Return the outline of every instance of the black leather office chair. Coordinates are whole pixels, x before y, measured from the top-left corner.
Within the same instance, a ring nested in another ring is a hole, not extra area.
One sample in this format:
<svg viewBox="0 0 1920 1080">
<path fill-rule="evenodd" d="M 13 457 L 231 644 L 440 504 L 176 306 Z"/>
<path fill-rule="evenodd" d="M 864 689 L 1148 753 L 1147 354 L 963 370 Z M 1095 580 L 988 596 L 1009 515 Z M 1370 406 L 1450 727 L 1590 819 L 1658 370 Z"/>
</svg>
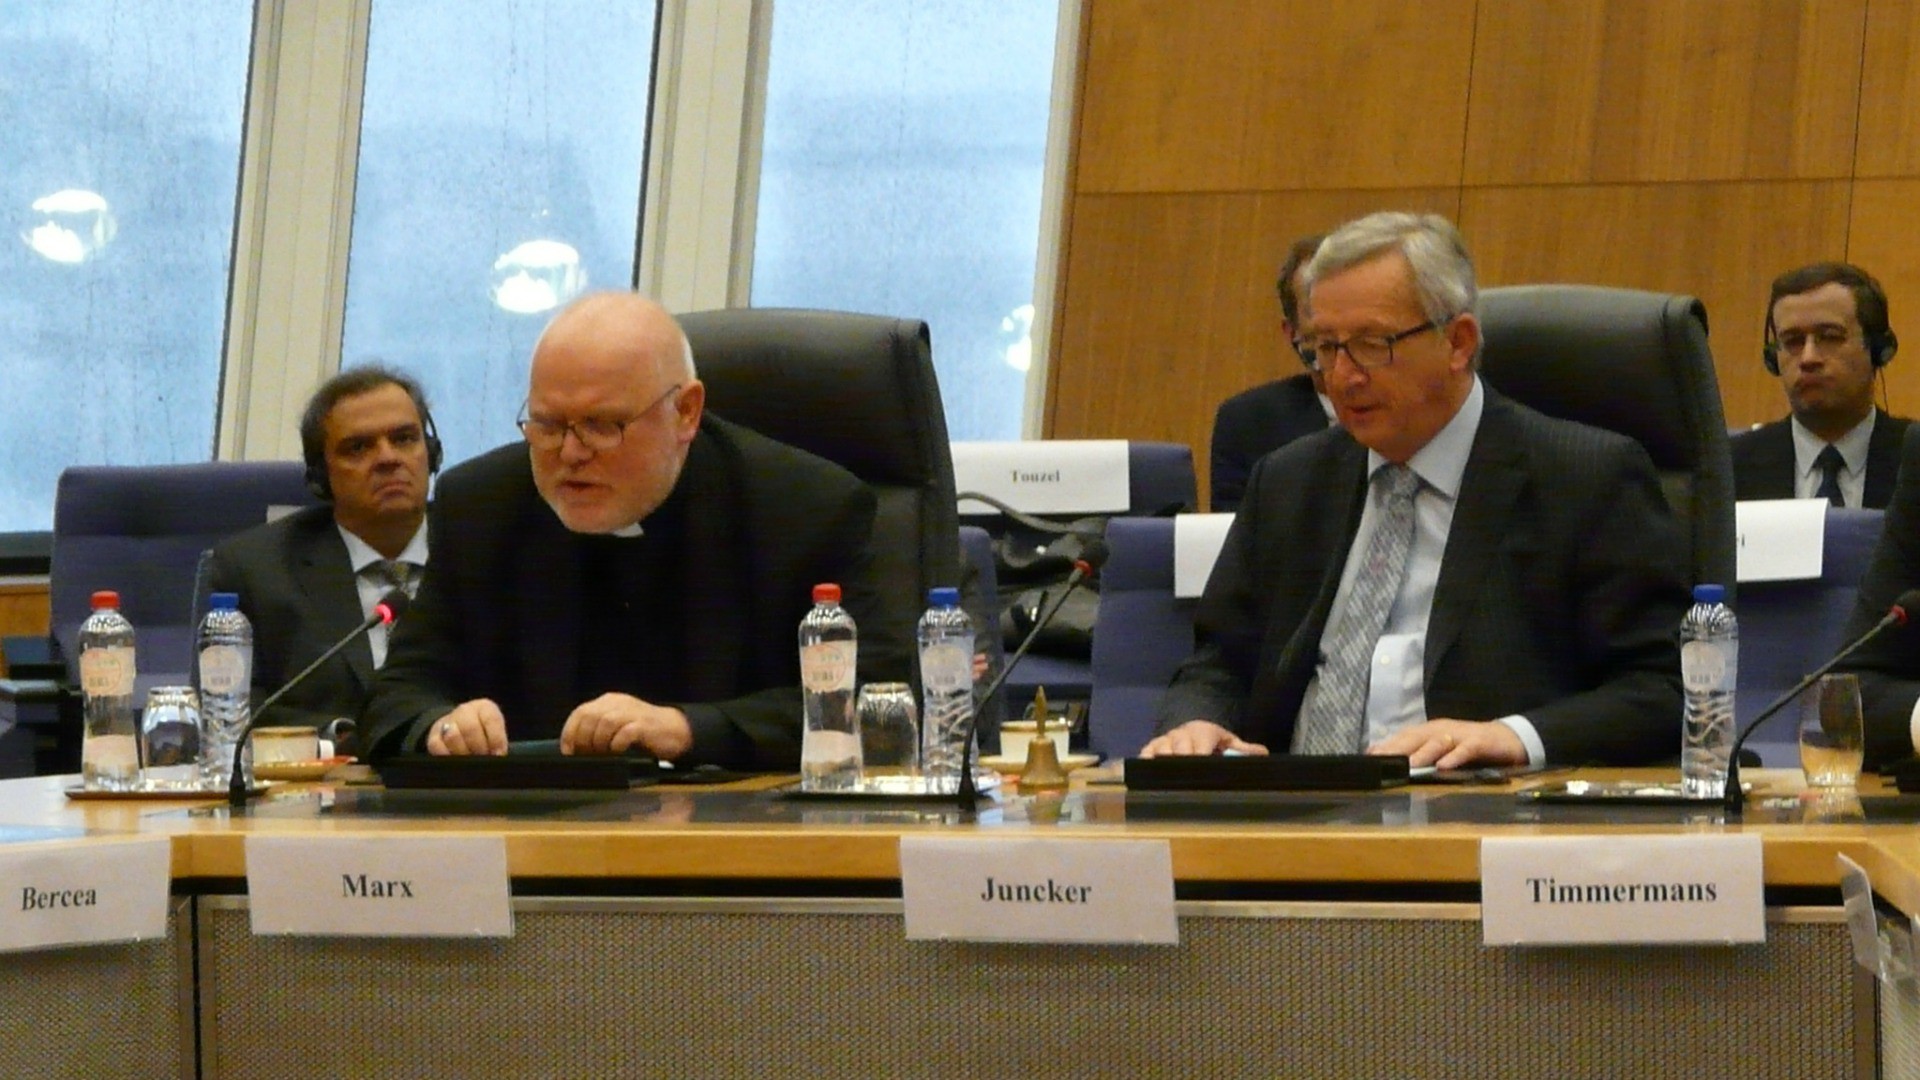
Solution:
<svg viewBox="0 0 1920 1080">
<path fill-rule="evenodd" d="M 1575 285 L 1529 285 L 1485 289 L 1477 305 L 1485 339 L 1481 370 L 1491 387 L 1548 415 L 1583 422 L 1631 436 L 1648 449 L 1667 498 L 1689 538 L 1692 581 L 1734 584 L 1735 564 L 1732 468 L 1725 422 L 1708 339 L 1705 307 L 1696 298 L 1624 289 Z"/>
<path fill-rule="evenodd" d="M 882 597 L 883 619 L 909 646 L 930 587 L 960 584 L 958 529 L 949 440 L 925 322 L 828 311 L 776 309 L 729 309 L 681 315 L 712 410 L 717 414 L 846 467 L 874 490 L 878 504 L 872 547 L 879 580 L 887 585 Z M 861 627 L 863 636 L 881 629 Z"/>
</svg>

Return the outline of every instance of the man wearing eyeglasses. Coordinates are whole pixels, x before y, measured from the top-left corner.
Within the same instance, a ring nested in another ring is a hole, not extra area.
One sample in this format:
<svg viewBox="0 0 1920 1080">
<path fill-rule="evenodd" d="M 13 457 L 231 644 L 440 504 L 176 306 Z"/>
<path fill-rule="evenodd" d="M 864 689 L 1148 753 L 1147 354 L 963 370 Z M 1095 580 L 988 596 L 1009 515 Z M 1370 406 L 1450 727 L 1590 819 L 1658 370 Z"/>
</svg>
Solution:
<svg viewBox="0 0 1920 1080">
<path fill-rule="evenodd" d="M 1300 437 L 1325 429 L 1332 418 L 1332 405 L 1322 389 L 1320 375 L 1309 363 L 1306 371 L 1256 386 L 1230 397 L 1219 406 L 1214 422 L 1210 454 L 1210 506 L 1216 513 L 1237 510 L 1254 462 L 1269 452 Z M 1306 358 L 1300 355 L 1302 321 L 1299 309 L 1300 273 L 1324 237 L 1317 234 L 1295 240 L 1280 271 L 1276 288 L 1281 308 L 1281 333 L 1295 357 L 1306 364 Z"/>
<path fill-rule="evenodd" d="M 1886 509 L 1894 489 L 1908 420 L 1890 415 L 1874 405 L 1875 378 L 1899 347 L 1889 322 L 1887 298 L 1879 282 L 1860 267 L 1828 261 L 1791 270 L 1773 281 L 1766 320 L 1763 359 L 1768 371 L 1780 379 L 1791 416 L 1734 436 L 1731 446 L 1737 499 L 1822 498 L 1834 506 Z"/>
<path fill-rule="evenodd" d="M 428 558 L 426 519 L 429 479 L 440 463 L 440 451 L 423 390 L 412 377 L 383 365 L 369 364 L 346 369 L 317 388 L 304 409 L 299 429 L 306 466 L 306 484 L 321 503 L 228 538 L 212 550 L 208 563 L 208 592 L 235 592 L 255 631 L 252 676 L 255 701 L 266 697 L 372 614 L 375 604 L 396 588 L 412 593 Z M 260 720 L 266 724 L 322 728 L 344 750 L 351 749 L 352 721 L 368 699 L 375 673 L 387 657 L 387 629 L 377 626 L 291 690 Z"/>
<path fill-rule="evenodd" d="M 421 750 L 438 755 L 505 754 L 511 743 L 557 740 L 563 753 L 637 753 L 680 764 L 788 770 L 798 767 L 801 711 L 796 631 L 816 582 L 838 582 L 862 633 L 861 675 L 876 679 L 904 675 L 907 629 L 881 626 L 866 548 L 876 507 L 871 490 L 842 468 L 706 413 L 691 351 L 678 323 L 653 301 L 627 292 L 581 297 L 552 320 L 534 348 L 527 398 L 518 421 L 525 440 L 494 450 L 444 474 L 431 525 L 434 558 L 417 602 L 401 625 L 366 716 L 375 755 Z"/>
<path fill-rule="evenodd" d="M 1500 395 L 1476 376 L 1480 339 L 1473 268 L 1455 227 L 1435 215 L 1380 213 L 1350 223 L 1328 236 L 1306 269 L 1308 357 L 1322 373 L 1341 426 L 1285 446 L 1260 461 L 1196 613 L 1198 649 L 1177 673 L 1160 709 L 1160 732 L 1143 754 L 1270 753 L 1407 755 L 1414 766 L 1639 763 L 1677 756 L 1681 699 L 1675 630 L 1688 603 L 1682 541 L 1645 450 L 1627 437 L 1541 415 Z"/>
</svg>

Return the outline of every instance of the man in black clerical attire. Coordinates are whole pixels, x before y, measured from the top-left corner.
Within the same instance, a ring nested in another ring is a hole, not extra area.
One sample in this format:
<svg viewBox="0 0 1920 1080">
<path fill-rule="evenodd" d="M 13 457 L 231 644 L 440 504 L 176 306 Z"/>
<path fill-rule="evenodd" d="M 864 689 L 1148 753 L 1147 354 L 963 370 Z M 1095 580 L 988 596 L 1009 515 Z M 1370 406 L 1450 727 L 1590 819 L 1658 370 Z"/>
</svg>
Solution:
<svg viewBox="0 0 1920 1080">
<path fill-rule="evenodd" d="M 684 332 L 664 309 L 635 293 L 598 293 L 577 300 L 550 322 L 534 350 L 520 443 L 500 447 L 444 474 L 430 526 L 433 557 L 413 608 L 396 633 L 363 723 L 375 757 L 406 750 L 443 754 L 504 754 L 512 742 L 556 739 L 566 753 L 641 753 L 682 764 L 789 770 L 797 767 L 802 723 L 796 633 L 816 582 L 838 582 L 861 632 L 860 676 L 868 680 L 905 678 L 912 630 L 881 623 L 867 550 L 876 504 L 870 489 L 841 467 L 703 412 L 704 394 Z"/>
<path fill-rule="evenodd" d="M 1327 428 L 1334 415 L 1319 372 L 1308 370 L 1244 390 L 1222 402 L 1216 413 L 1210 450 L 1210 507 L 1216 512 L 1237 511 L 1255 462 L 1268 453 L 1301 437 Z M 1324 237 L 1314 235 L 1295 240 L 1281 269 L 1276 287 L 1282 311 L 1281 334 L 1299 360 L 1297 341 L 1303 325 L 1299 308 L 1300 273 Z"/>
<path fill-rule="evenodd" d="M 1911 421 L 1891 415 L 1873 404 L 1876 378 L 1898 349 L 1890 323 L 1886 294 L 1878 281 L 1860 267 L 1830 262 L 1805 266 L 1782 275 L 1772 283 L 1765 333 L 1765 364 L 1781 381 L 1791 416 L 1734 436 L 1731 445 L 1737 499 L 1823 498 L 1835 506 L 1886 508 L 1899 472 L 1901 443 Z"/>
</svg>

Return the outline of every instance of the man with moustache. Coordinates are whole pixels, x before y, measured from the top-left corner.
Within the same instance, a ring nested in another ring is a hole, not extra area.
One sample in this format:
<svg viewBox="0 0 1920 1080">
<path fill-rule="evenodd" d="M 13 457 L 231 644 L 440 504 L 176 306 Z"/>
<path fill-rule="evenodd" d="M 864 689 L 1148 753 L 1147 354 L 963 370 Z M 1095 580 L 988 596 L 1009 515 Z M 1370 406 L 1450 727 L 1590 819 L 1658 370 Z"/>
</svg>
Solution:
<svg viewBox="0 0 1920 1080">
<path fill-rule="evenodd" d="M 365 717 L 375 755 L 421 750 L 438 755 L 505 754 L 513 742 L 557 739 L 563 753 L 638 753 L 683 765 L 789 770 L 798 768 L 801 718 L 796 631 L 817 582 L 838 582 L 861 632 L 861 676 L 868 679 L 902 678 L 906 671 L 911 628 L 881 625 L 866 549 L 876 506 L 872 491 L 842 468 L 707 413 L 690 346 L 676 321 L 652 300 L 626 292 L 581 297 L 552 320 L 535 346 L 519 442 L 498 448 L 448 472 L 441 481 L 432 527 L 435 557 L 415 605 L 401 626 Z"/>
</svg>

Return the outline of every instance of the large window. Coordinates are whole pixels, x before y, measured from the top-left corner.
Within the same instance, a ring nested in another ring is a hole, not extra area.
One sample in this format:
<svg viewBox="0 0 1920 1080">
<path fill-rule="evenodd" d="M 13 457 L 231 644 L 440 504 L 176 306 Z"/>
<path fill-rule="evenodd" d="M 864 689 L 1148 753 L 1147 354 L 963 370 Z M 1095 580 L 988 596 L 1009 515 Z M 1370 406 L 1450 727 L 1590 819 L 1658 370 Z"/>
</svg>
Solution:
<svg viewBox="0 0 1920 1080">
<path fill-rule="evenodd" d="M 1038 0 L 782 0 L 774 8 L 753 258 L 752 301 L 756 306 L 827 307 L 928 320 L 950 431 L 954 440 L 1019 438 L 1034 307 L 1034 281 L 1058 5 Z"/>
<path fill-rule="evenodd" d="M 376 359 L 400 366 L 423 380 L 451 463 L 518 436 L 512 422 L 524 396 L 530 349 L 553 310 L 586 288 L 631 288 L 648 119 L 654 32 L 654 5 L 630 0 L 585 0 L 476 3 L 471 0 L 374 0 L 368 48 L 343 347 L 344 366 Z"/>
<path fill-rule="evenodd" d="M 0 11 L 0 198 L 6 226 L 0 239 L 0 345 L 7 360 L 0 391 L 0 532 L 49 529 L 57 474 L 69 464 L 140 464 L 209 458 L 213 450 L 253 7 L 243 0 L 66 0 L 44 3 L 9 0 Z"/>
</svg>

